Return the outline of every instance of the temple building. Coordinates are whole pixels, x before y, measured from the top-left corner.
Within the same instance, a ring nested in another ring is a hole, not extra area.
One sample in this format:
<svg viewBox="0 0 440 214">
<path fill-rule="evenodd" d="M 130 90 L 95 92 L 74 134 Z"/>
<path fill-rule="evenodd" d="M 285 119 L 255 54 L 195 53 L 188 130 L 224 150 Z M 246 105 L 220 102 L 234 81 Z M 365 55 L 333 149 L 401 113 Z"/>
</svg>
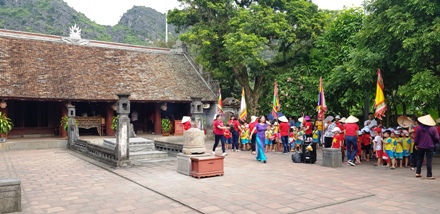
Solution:
<svg viewBox="0 0 440 214">
<path fill-rule="evenodd" d="M 67 112 L 66 105 L 73 104 L 76 108 L 80 133 L 95 135 L 114 135 L 111 125 L 116 109 L 117 93 L 130 93 L 131 117 L 136 132 L 150 132 L 161 133 L 161 118 L 166 117 L 177 121 L 191 112 L 191 102 L 196 99 L 208 108 L 203 109 L 204 117 L 211 118 L 215 107 L 217 84 L 208 78 L 186 53 L 184 46 L 178 46 L 174 49 L 157 48 L 81 39 L 80 30 L 76 25 L 70 28 L 70 37 L 65 37 L 6 30 L 0 30 L 0 110 L 13 120 L 14 126 L 9 134 L 10 138 L 21 137 L 56 136 L 65 134 L 59 122 Z"/>
</svg>

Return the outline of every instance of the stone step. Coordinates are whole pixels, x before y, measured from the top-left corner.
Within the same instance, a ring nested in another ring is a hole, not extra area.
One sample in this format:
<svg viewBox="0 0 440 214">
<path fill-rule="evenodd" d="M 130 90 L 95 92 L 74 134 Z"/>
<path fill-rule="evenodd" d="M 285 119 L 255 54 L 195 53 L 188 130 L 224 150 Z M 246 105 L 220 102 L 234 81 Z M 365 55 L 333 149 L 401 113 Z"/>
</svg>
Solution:
<svg viewBox="0 0 440 214">
<path fill-rule="evenodd" d="M 134 166 L 140 166 L 148 164 L 160 163 L 165 162 L 172 162 L 176 161 L 176 158 L 174 158 L 168 157 L 170 158 L 154 159 L 144 159 L 132 160 L 130 161 L 133 167 Z"/>
<path fill-rule="evenodd" d="M 168 154 L 167 152 L 159 151 L 148 151 L 144 152 L 137 152 L 129 153 L 129 159 L 132 160 L 146 160 L 159 159 L 163 159 L 168 158 Z"/>
</svg>

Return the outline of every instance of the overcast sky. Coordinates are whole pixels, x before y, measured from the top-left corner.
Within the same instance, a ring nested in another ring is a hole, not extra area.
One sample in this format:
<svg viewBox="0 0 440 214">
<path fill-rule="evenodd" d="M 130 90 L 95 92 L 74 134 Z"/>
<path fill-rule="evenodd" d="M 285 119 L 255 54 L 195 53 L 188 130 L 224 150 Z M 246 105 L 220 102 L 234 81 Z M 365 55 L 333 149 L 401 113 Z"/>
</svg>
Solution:
<svg viewBox="0 0 440 214">
<path fill-rule="evenodd" d="M 179 6 L 178 0 L 64 0 L 68 5 L 72 7 L 76 10 L 85 14 L 89 18 L 99 24 L 108 25 L 113 25 L 117 24 L 121 16 L 128 10 L 134 6 L 144 6 L 153 8 L 160 12 L 164 13 L 169 10 L 175 8 Z M 326 9 L 341 9 L 345 6 L 351 7 L 352 6 L 360 6 L 364 0 L 314 0 L 312 1 L 321 8 Z"/>
</svg>

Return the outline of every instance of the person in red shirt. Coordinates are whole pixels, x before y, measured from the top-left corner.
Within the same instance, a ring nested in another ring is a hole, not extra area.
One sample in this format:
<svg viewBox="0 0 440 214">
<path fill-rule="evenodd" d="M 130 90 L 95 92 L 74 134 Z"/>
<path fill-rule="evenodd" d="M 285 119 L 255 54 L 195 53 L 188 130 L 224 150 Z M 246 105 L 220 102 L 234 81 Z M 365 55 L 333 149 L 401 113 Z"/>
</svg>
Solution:
<svg viewBox="0 0 440 214">
<path fill-rule="evenodd" d="M 182 119 L 181 124 L 182 122 L 185 131 L 190 129 L 191 127 L 191 118 L 188 116 L 184 116 Z"/>
<path fill-rule="evenodd" d="M 332 131 L 334 134 L 332 139 L 332 143 L 331 148 L 340 149 L 341 149 L 342 162 L 344 160 L 345 156 L 345 152 L 342 145 L 343 145 L 344 140 L 344 136 L 341 132 L 340 128 L 339 127 L 335 127 Z"/>
<path fill-rule="evenodd" d="M 256 136 L 258 134 L 254 133 L 253 132 L 252 136 L 249 136 L 251 140 L 251 148 L 252 154 L 256 155 L 256 146 L 255 148 Z M 255 116 L 251 116 L 251 122 L 249 124 L 249 130 L 252 131 L 258 122 L 257 119 L 259 118 Z"/>
<path fill-rule="evenodd" d="M 308 115 L 304 117 L 305 122 L 304 123 L 304 129 L 306 137 L 310 137 L 311 139 L 313 131 L 313 126 L 310 120 L 310 115 L 309 117 Z"/>
<path fill-rule="evenodd" d="M 213 146 L 212 153 L 214 156 L 215 154 L 215 150 L 219 143 L 219 141 L 221 141 L 223 156 L 226 156 L 227 154 L 225 150 L 225 144 L 224 131 L 229 128 L 223 125 L 223 121 L 221 119 L 221 115 L 219 114 L 217 114 L 215 118 L 216 118 L 214 122 L 213 123 L 213 129 L 215 137 L 215 142 Z"/>
<path fill-rule="evenodd" d="M 282 116 L 277 119 L 280 121 L 279 128 L 279 130 L 281 138 L 281 139 L 283 146 L 283 153 L 286 154 L 289 152 L 289 144 L 288 140 L 289 134 L 290 124 L 289 126 L 288 119 L 284 116 Z"/>
<path fill-rule="evenodd" d="M 362 155 L 363 159 L 364 159 L 368 162 L 370 159 L 371 141 L 372 141 L 370 131 L 371 130 L 367 127 L 365 127 L 361 130 L 363 134 L 362 135 L 361 141 L 362 143 L 361 147 L 362 151 Z"/>
<path fill-rule="evenodd" d="M 232 150 L 236 152 L 240 151 L 239 150 L 239 146 L 238 141 L 240 128 L 239 127 L 240 125 L 235 115 L 232 115 L 230 118 L 229 122 L 228 120 L 228 125 L 234 128 L 231 128 L 231 132 L 232 138 L 231 136 L 232 146 Z"/>
<path fill-rule="evenodd" d="M 359 119 L 353 116 L 349 116 L 346 120 L 345 129 L 345 135 L 347 150 L 347 160 L 348 158 L 347 164 L 355 167 L 355 163 L 354 163 L 358 148 L 357 141 L 359 128 L 357 124 L 359 120 Z"/>
</svg>

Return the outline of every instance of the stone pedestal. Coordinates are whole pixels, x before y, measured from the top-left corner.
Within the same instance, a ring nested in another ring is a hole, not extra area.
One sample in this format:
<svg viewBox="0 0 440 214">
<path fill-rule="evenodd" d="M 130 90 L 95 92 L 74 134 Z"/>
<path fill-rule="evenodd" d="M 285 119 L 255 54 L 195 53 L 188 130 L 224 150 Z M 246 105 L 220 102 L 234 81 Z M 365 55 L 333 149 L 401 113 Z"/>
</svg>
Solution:
<svg viewBox="0 0 440 214">
<path fill-rule="evenodd" d="M 342 167 L 342 156 L 341 151 L 340 149 L 332 148 L 323 148 L 322 162 L 323 166 L 331 167 L 335 168 L 336 167 Z"/>
<path fill-rule="evenodd" d="M 190 176 L 192 168 L 191 167 L 191 158 L 194 157 L 207 157 L 211 156 L 209 154 L 195 155 L 187 155 L 182 153 L 178 153 L 180 154 L 177 154 L 177 172 L 185 175 Z"/>
<path fill-rule="evenodd" d="M 185 154 L 201 154 L 205 153 L 206 148 L 205 145 L 205 140 L 204 131 L 196 128 L 192 128 L 184 132 L 183 139 L 183 147 L 182 152 Z"/>
<path fill-rule="evenodd" d="M 16 178 L 0 178 L 0 213 L 20 212 L 21 210 L 21 183 L 20 179 Z"/>
</svg>

